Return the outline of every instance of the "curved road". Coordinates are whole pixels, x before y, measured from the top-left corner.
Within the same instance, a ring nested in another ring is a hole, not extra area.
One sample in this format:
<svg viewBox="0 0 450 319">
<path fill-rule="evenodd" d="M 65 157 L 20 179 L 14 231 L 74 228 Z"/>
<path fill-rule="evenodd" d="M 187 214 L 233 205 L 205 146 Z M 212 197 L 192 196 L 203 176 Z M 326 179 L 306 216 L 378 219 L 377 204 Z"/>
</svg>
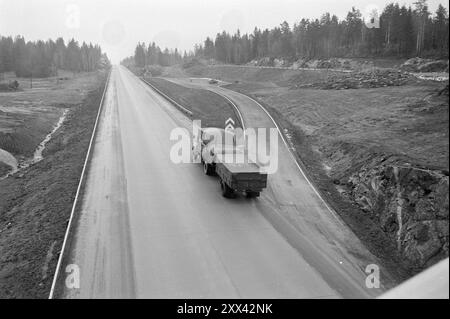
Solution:
<svg viewBox="0 0 450 319">
<path fill-rule="evenodd" d="M 170 131 L 177 127 L 189 127 L 189 121 L 168 102 L 121 66 L 113 68 L 105 99 L 78 219 L 73 230 L 73 236 L 60 275 L 64 278 L 66 266 L 71 263 L 79 267 L 80 288 L 67 288 L 62 281 L 57 297 L 74 298 L 313 298 L 370 297 L 380 294 L 383 289 L 366 289 L 365 284 L 365 265 L 377 262 L 338 218 L 327 207 L 305 180 L 284 144 L 279 143 L 279 170 L 269 178 L 269 187 L 259 199 L 246 199 L 241 197 L 231 200 L 222 198 L 217 178 L 205 176 L 198 164 L 173 164 L 168 157 L 174 142 L 169 140 Z M 239 106 L 247 126 L 272 125 L 255 103 L 243 95 L 217 87 L 221 94 L 225 92 Z"/>
</svg>

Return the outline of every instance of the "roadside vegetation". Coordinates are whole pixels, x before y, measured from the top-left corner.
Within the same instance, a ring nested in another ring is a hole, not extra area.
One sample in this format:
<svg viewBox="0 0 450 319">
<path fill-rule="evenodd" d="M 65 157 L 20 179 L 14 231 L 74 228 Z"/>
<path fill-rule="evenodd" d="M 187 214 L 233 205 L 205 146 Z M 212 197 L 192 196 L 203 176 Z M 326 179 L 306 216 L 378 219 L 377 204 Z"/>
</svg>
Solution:
<svg viewBox="0 0 450 319">
<path fill-rule="evenodd" d="M 0 35 L 0 82 L 4 80 L 3 74 L 7 72 L 14 72 L 17 77 L 25 78 L 42 78 L 57 75 L 58 69 L 62 69 L 74 72 L 88 72 L 103 68 L 109 64 L 108 58 L 102 51 L 100 46 L 91 44 L 84 43 L 80 46 L 78 42 L 73 39 L 69 41 L 66 45 L 63 39 L 59 38 L 55 41 L 51 40 L 45 41 L 26 41 L 24 37 L 18 36 L 14 38 L 10 36 L 6 37 Z"/>
</svg>

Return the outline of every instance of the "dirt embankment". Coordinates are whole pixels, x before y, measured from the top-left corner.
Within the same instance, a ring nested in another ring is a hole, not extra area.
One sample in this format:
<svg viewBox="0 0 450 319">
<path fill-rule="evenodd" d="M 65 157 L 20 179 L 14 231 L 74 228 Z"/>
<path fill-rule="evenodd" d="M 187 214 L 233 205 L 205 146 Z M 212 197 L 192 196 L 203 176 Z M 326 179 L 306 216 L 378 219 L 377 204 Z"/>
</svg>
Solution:
<svg viewBox="0 0 450 319">
<path fill-rule="evenodd" d="M 79 86 L 71 93 L 82 97 L 79 103 L 73 104 L 65 103 L 60 106 L 70 110 L 62 127 L 56 131 L 46 148 L 43 160 L 7 178 L 0 181 L 0 298 L 47 298 L 61 245 L 88 145 L 106 79 L 106 72 L 94 76 L 90 82 L 80 79 Z M 55 96 L 68 94 L 62 90 L 53 90 L 50 94 Z"/>
<path fill-rule="evenodd" d="M 10 74 L 11 80 L 21 82 L 21 90 L 16 92 L 6 92 L 0 93 L 0 162 L 7 165 L 11 164 L 11 157 L 21 165 L 32 157 L 37 147 L 52 130 L 66 109 L 72 105 L 81 103 L 87 94 L 97 83 L 98 79 L 95 73 L 85 73 L 73 74 L 62 78 L 57 77 L 34 79 L 32 89 L 24 79 L 14 78 Z"/>
<path fill-rule="evenodd" d="M 448 255 L 449 234 L 448 229 L 448 193 L 449 145 L 448 82 L 418 80 L 396 69 L 385 69 L 348 73 L 335 73 L 325 70 L 313 71 L 309 70 L 301 71 L 274 69 L 242 68 L 235 66 L 203 66 L 196 64 L 183 70 L 190 76 L 196 76 L 216 78 L 232 83 L 227 87 L 252 96 L 266 106 L 289 135 L 298 156 L 323 195 L 371 251 L 399 271 L 401 277 L 408 276 L 429 266 Z"/>
</svg>

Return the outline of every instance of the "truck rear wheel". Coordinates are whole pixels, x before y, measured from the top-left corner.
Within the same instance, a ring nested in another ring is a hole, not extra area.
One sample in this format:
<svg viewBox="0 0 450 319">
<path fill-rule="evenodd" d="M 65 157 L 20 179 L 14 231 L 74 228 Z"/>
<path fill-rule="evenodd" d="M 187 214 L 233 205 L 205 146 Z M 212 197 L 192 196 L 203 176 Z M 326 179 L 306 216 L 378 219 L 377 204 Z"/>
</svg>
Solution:
<svg viewBox="0 0 450 319">
<path fill-rule="evenodd" d="M 223 180 L 220 180 L 221 189 L 222 191 L 222 195 L 227 198 L 233 198 L 234 196 L 234 190 L 227 185 Z"/>
<path fill-rule="evenodd" d="M 205 162 L 203 162 L 203 169 L 205 174 L 210 176 L 214 174 L 214 166 L 211 164 L 209 164 Z"/>
<path fill-rule="evenodd" d="M 250 191 L 246 191 L 246 197 L 249 198 L 253 198 L 258 197 L 260 196 L 260 192 Z"/>
</svg>

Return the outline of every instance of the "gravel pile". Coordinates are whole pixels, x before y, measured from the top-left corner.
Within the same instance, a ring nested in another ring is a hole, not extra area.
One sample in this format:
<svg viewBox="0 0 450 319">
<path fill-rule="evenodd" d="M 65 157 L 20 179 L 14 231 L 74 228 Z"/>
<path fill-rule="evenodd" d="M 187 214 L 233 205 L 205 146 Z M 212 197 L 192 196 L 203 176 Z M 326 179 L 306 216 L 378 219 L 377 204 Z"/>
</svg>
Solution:
<svg viewBox="0 0 450 319">
<path fill-rule="evenodd" d="M 361 88 L 373 88 L 404 85 L 415 79 L 412 76 L 403 72 L 392 70 L 381 70 L 377 69 L 372 71 L 357 72 L 341 74 L 332 74 L 325 80 L 320 82 L 305 84 L 292 83 L 292 88 L 313 88 L 327 90 L 356 89 Z"/>
<path fill-rule="evenodd" d="M 406 61 L 400 66 L 401 70 L 411 72 L 449 72 L 449 64 L 448 60 L 439 60 L 425 59 L 417 57 L 416 58 L 412 58 Z"/>
</svg>

